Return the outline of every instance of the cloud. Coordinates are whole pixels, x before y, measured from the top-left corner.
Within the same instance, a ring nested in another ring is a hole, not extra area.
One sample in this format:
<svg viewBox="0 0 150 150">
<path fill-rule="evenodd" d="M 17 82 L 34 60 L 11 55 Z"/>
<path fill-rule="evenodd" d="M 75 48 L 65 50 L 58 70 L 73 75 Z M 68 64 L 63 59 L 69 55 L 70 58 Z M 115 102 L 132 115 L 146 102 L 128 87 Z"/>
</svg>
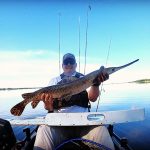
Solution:
<svg viewBox="0 0 150 150">
<path fill-rule="evenodd" d="M 59 75 L 59 68 L 58 53 L 54 51 L 50 50 L 27 50 L 25 51 L 0 51 L 0 66 L 1 70 L 0 77 L 0 88 L 6 87 L 37 87 L 46 86 L 51 78 Z M 119 71 L 111 75 L 110 74 L 110 79 L 105 83 L 113 83 L 126 82 L 135 80 L 143 78 L 149 77 L 150 73 L 146 66 L 145 69 L 142 65 L 140 68 L 138 63 L 138 65 L 134 65 Z M 88 62 L 86 66 L 86 74 L 100 68 L 100 61 L 101 61 L 102 64 L 102 59 L 97 63 L 87 58 Z M 81 63 L 80 72 L 84 73 L 84 59 L 85 58 L 81 57 Z M 111 63 L 108 65 L 112 66 L 116 66 Z M 79 68 L 77 68 L 77 71 L 79 71 Z M 117 66 L 118 66 L 123 64 L 119 64 Z M 138 66 L 139 68 L 136 67 Z"/>
<path fill-rule="evenodd" d="M 5 51 L 7 52 L 1 51 L 0 54 L 0 66 L 1 70 L 0 79 L 0 87 L 16 87 L 21 86 L 19 87 L 30 86 L 41 86 L 47 84 L 50 78 L 56 74 L 58 74 L 58 65 L 58 61 L 54 59 L 57 58 L 56 53 L 42 50 L 33 51 L 29 50 L 31 51 Z M 41 60 L 40 58 L 41 56 Z"/>
</svg>

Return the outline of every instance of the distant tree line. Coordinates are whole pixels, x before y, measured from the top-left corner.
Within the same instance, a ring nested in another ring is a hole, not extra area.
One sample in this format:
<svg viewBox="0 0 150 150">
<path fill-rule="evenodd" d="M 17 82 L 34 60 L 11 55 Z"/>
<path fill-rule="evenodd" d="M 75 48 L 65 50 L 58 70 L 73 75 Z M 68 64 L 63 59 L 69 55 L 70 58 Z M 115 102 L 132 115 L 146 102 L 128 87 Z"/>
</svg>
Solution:
<svg viewBox="0 0 150 150">
<path fill-rule="evenodd" d="M 150 83 L 150 79 L 143 79 L 134 81 L 132 82 L 139 83 Z"/>
<path fill-rule="evenodd" d="M 31 89 L 39 89 L 43 87 L 24 87 L 22 88 L 0 88 L 0 90 L 18 90 Z"/>
</svg>

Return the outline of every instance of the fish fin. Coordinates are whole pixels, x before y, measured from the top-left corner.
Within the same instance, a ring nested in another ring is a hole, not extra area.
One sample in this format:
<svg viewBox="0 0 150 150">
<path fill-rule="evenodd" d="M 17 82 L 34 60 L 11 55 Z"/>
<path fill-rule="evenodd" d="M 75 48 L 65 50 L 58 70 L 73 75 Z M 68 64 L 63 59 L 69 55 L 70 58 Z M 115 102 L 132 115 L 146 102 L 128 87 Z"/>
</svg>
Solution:
<svg viewBox="0 0 150 150">
<path fill-rule="evenodd" d="M 25 93 L 23 95 L 22 93 L 22 97 L 25 99 L 30 98 L 33 96 L 33 93 Z"/>
<path fill-rule="evenodd" d="M 73 93 L 70 92 L 65 94 L 59 99 L 66 99 L 64 100 L 69 101 L 72 96 L 71 94 Z"/>
<path fill-rule="evenodd" d="M 70 100 L 72 96 L 68 96 L 64 97 L 65 101 L 69 101 Z"/>
<path fill-rule="evenodd" d="M 12 114 L 16 116 L 20 116 L 24 110 L 24 109 L 26 105 L 24 105 L 24 99 L 23 101 L 17 104 L 13 107 L 12 107 L 10 111 L 11 113 Z"/>
<path fill-rule="evenodd" d="M 70 76 L 72 77 L 65 77 L 59 82 L 56 84 L 64 84 L 69 83 L 75 80 L 77 80 L 77 78 L 75 77 Z"/>
<path fill-rule="evenodd" d="M 31 105 L 33 109 L 38 105 L 40 101 L 38 100 L 34 100 L 36 101 L 32 101 L 31 104 Z"/>
</svg>

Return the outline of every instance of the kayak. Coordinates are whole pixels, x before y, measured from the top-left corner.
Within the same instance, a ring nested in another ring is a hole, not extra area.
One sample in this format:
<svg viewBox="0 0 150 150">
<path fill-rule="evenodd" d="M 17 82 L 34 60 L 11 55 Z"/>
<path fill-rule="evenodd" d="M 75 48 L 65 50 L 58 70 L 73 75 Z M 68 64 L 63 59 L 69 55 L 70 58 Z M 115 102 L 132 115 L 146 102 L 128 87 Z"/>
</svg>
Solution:
<svg viewBox="0 0 150 150">
<path fill-rule="evenodd" d="M 113 128 L 115 124 L 122 123 L 126 123 L 131 122 L 140 121 L 144 120 L 145 116 L 145 112 L 144 108 L 140 108 L 138 109 L 122 110 L 114 111 L 98 112 L 76 113 L 49 113 L 44 117 L 36 118 L 32 119 L 18 120 L 11 119 L 3 120 L 5 119 L 0 119 L 0 149 L 11 149 L 20 150 L 18 149 L 32 150 L 33 148 L 37 130 L 39 125 L 43 124 L 53 126 L 96 126 L 101 125 L 106 126 L 108 130 L 114 144 L 115 148 L 115 150 L 132 150 L 132 148 L 128 145 L 128 141 L 125 137 L 121 138 L 115 133 Z M 71 139 L 62 143 L 57 147 L 56 146 L 56 150 L 63 150 L 67 149 L 76 150 L 83 150 L 87 149 L 92 150 L 109 150 L 108 148 L 103 145 L 100 144 L 90 140 L 79 138 L 74 138 L 76 139 Z M 12 125 L 18 126 L 25 125 L 26 125 L 26 128 L 22 131 L 25 133 L 26 137 L 22 141 L 18 141 L 16 138 L 14 133 L 12 129 Z M 28 125 L 35 125 L 35 129 L 31 130 Z"/>
</svg>

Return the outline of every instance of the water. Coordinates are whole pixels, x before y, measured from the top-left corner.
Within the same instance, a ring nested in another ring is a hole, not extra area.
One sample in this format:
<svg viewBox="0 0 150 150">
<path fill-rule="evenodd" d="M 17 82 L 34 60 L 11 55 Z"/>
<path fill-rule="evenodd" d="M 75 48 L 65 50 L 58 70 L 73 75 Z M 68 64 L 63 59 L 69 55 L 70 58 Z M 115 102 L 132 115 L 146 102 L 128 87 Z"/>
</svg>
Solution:
<svg viewBox="0 0 150 150">
<path fill-rule="evenodd" d="M 98 110 L 99 111 L 121 110 L 122 110 L 134 108 L 145 108 L 145 120 L 136 122 L 119 124 L 114 125 L 114 129 L 116 133 L 117 133 L 122 137 L 127 137 L 129 142 L 129 143 L 133 149 L 138 150 L 149 150 L 150 148 L 150 137 L 149 139 L 150 131 L 150 84 L 135 84 L 132 83 L 128 84 L 115 84 L 105 85 L 103 86 L 104 88 L 100 97 L 100 102 Z M 7 119 L 11 119 L 11 118 L 15 119 L 20 118 L 24 119 L 29 118 L 34 118 L 38 116 L 43 116 L 48 112 L 43 108 L 43 104 L 41 101 L 40 104 L 34 109 L 32 109 L 30 104 L 26 107 L 24 112 L 23 113 L 20 117 L 16 117 L 10 114 L 10 111 L 11 107 L 22 100 L 21 94 L 27 92 L 34 91 L 33 89 L 31 90 L 24 90 L 0 91 L 0 118 Z M 20 140 L 24 138 L 24 134 L 22 133 L 22 129 L 26 127 L 24 126 L 13 126 L 13 129 L 18 140 Z M 97 106 L 97 102 L 93 103 L 92 104 L 92 111 L 95 111 Z M 34 126 L 29 127 L 34 129 Z"/>
</svg>

